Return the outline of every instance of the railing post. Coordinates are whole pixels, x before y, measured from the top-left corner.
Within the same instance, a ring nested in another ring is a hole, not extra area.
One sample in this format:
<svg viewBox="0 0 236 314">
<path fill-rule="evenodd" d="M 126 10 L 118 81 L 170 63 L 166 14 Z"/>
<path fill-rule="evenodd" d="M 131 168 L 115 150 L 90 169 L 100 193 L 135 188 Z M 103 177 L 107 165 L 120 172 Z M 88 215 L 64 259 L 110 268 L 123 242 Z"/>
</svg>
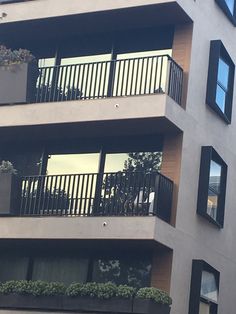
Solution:
<svg viewBox="0 0 236 314">
<path fill-rule="evenodd" d="M 154 202 L 153 211 L 153 215 L 157 215 L 158 213 L 158 211 L 159 207 L 158 209 L 159 204 L 158 200 L 159 192 L 160 176 L 160 175 L 161 174 L 157 173 L 155 179 L 154 191 L 155 193 Z"/>
</svg>

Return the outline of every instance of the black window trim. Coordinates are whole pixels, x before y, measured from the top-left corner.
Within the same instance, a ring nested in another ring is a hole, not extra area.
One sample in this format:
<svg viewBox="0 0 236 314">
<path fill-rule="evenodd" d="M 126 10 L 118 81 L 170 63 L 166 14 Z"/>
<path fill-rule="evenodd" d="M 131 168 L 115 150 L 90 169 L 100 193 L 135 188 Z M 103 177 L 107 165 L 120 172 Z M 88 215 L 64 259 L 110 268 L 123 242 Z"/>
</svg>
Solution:
<svg viewBox="0 0 236 314">
<path fill-rule="evenodd" d="M 203 260 L 198 259 L 194 259 L 192 262 L 192 271 L 190 289 L 189 307 L 189 311 L 188 314 L 199 314 L 200 302 L 200 301 L 208 304 L 212 304 L 214 305 L 216 309 L 216 314 L 217 312 L 217 308 L 218 304 L 201 296 L 201 289 L 202 273 L 203 271 L 207 271 L 214 274 L 215 277 L 217 282 L 218 289 L 219 291 L 220 276 L 220 272 L 214 268 L 209 264 Z"/>
<path fill-rule="evenodd" d="M 215 225 L 219 228 L 223 228 L 224 224 L 225 204 L 226 187 L 227 175 L 227 165 L 217 152 L 216 152 L 212 146 L 202 146 L 201 155 L 200 171 L 199 178 L 198 194 L 197 207 L 197 213 L 202 216 Z M 213 219 L 207 212 L 208 190 L 209 186 L 210 164 L 212 160 L 222 166 L 220 186 L 221 191 L 220 193 L 218 206 L 217 213 L 217 220 Z"/>
<path fill-rule="evenodd" d="M 234 0 L 234 11 L 233 15 L 227 5 L 225 0 L 215 0 L 218 5 L 234 26 L 236 26 L 236 1 Z"/>
<path fill-rule="evenodd" d="M 210 43 L 209 66 L 208 69 L 207 90 L 206 97 L 206 104 L 220 116 L 227 124 L 231 124 L 232 109 L 233 99 L 234 83 L 235 65 L 233 61 L 227 51 L 221 40 L 212 40 Z M 218 83 L 218 71 L 219 59 L 222 59 L 229 67 L 228 89 L 227 90 L 226 96 L 225 113 L 220 109 L 216 102 L 216 91 Z"/>
</svg>

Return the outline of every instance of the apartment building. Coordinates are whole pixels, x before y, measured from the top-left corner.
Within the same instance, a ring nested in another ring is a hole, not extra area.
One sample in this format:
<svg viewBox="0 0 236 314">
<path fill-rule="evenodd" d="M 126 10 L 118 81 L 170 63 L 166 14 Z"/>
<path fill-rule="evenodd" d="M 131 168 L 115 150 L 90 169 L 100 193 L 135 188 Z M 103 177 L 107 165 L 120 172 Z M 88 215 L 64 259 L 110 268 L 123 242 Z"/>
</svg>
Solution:
<svg viewBox="0 0 236 314">
<path fill-rule="evenodd" d="M 94 281 L 99 282 L 111 281 L 136 287 L 152 286 L 168 292 L 172 299 L 171 314 L 234 314 L 235 308 L 236 254 L 235 249 L 236 223 L 234 181 L 236 176 L 236 148 L 235 144 L 236 112 L 233 99 L 234 83 L 234 63 L 236 59 L 236 8 L 234 0 L 128 0 L 89 0 L 36 0 L 20 1 L 0 0 L 0 42 L 10 49 L 26 48 L 37 58 L 37 67 L 22 65 L 12 72 L 0 66 L 0 160 L 12 162 L 18 176 L 0 175 L 0 281 L 17 280 L 34 280 L 61 281 L 65 283 Z M 17 309 L 2 309 L 0 303 L 0 313 L 26 313 Z"/>
</svg>

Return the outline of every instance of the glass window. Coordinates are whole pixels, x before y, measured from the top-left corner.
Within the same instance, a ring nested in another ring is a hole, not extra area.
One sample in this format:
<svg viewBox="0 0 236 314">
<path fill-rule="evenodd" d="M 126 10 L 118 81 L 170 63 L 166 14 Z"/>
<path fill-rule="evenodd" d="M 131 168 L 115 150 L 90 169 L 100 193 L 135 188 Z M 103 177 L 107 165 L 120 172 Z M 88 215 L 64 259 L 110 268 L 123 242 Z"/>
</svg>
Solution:
<svg viewBox="0 0 236 314">
<path fill-rule="evenodd" d="M 234 15 L 234 12 L 235 0 L 225 0 L 227 6 L 232 15 Z"/>
<path fill-rule="evenodd" d="M 225 195 L 226 193 L 227 169 L 227 165 L 214 149 L 210 146 L 202 146 L 201 161 L 199 179 L 198 196 L 197 209 L 197 213 L 209 220 L 210 222 L 215 223 L 218 227 L 223 228 L 224 220 Z"/>
<path fill-rule="evenodd" d="M 216 162 L 212 160 L 210 164 L 210 170 L 209 183 L 208 196 L 207 211 L 208 215 L 212 217 L 215 220 L 217 220 L 217 215 L 218 203 L 220 192 L 220 188 L 221 170 L 222 166 L 216 163 Z"/>
<path fill-rule="evenodd" d="M 220 40 L 211 41 L 208 74 L 207 89 L 206 102 L 227 124 L 231 124 L 231 119 L 233 98 L 234 82 L 234 78 L 235 66 L 230 56 L 225 48 L 223 44 Z"/>
<path fill-rule="evenodd" d="M 207 271 L 203 271 L 202 273 L 201 288 L 201 297 L 203 297 L 207 299 L 217 303 L 218 301 L 218 291 L 217 282 L 214 274 Z"/>
<path fill-rule="evenodd" d="M 92 281 L 99 282 L 106 282 L 110 281 L 116 284 L 125 284 L 139 288 L 141 287 L 150 286 L 151 260 L 129 259 L 131 260 L 121 259 L 98 259 L 94 261 L 93 270 L 93 276 Z"/>
<path fill-rule="evenodd" d="M 33 269 L 32 280 L 41 280 L 51 282 L 62 282 L 66 284 L 69 284 L 73 282 L 85 282 L 87 278 L 88 264 L 88 259 L 59 257 L 39 257 L 34 259 Z"/>
<path fill-rule="evenodd" d="M 219 61 L 218 70 L 217 82 L 216 97 L 216 102 L 219 107 L 223 113 L 225 112 L 226 96 L 227 96 L 228 88 L 229 71 L 229 67 L 220 57 Z"/>
<path fill-rule="evenodd" d="M 192 273 L 190 294 L 189 307 L 189 313 L 194 314 L 217 314 L 218 306 L 219 285 L 220 277 L 220 273 L 209 264 L 202 260 L 193 260 L 192 267 Z"/>
<path fill-rule="evenodd" d="M 0 282 L 3 282 L 13 280 L 26 280 L 29 261 L 29 257 L 11 256 L 1 256 L 0 261 Z"/>
</svg>

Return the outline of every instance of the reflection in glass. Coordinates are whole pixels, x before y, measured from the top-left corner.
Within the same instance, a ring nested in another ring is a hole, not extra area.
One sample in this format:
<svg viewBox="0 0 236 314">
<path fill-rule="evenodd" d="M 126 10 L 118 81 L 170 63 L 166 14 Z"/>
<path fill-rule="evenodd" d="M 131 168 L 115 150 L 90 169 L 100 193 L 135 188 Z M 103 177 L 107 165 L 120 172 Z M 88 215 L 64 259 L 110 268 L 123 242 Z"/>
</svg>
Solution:
<svg viewBox="0 0 236 314">
<path fill-rule="evenodd" d="M 85 154 L 87 153 L 83 154 L 78 154 L 50 155 L 48 159 L 47 172 L 48 175 L 67 174 L 74 174 L 93 173 L 97 173 L 98 169 L 99 157 L 99 153 L 93 153 Z"/>
<path fill-rule="evenodd" d="M 32 280 L 40 280 L 50 282 L 62 282 L 68 285 L 74 282 L 85 282 L 87 278 L 88 264 L 88 259 L 59 257 L 39 257 L 34 259 L 33 269 Z"/>
<path fill-rule="evenodd" d="M 232 14 L 233 16 L 234 14 L 234 12 L 235 0 L 225 0 L 226 3 L 229 9 Z"/>
<path fill-rule="evenodd" d="M 221 170 L 222 167 L 214 161 L 212 160 L 210 164 L 210 171 L 209 182 L 208 195 L 207 214 L 210 216 L 215 220 L 217 219 L 217 214 L 219 197 L 220 193 Z"/>
<path fill-rule="evenodd" d="M 225 110 L 226 96 L 226 92 L 218 85 L 217 84 L 216 95 L 216 102 L 218 106 L 224 114 Z"/>
<path fill-rule="evenodd" d="M 120 284 L 126 284 L 138 288 L 142 287 L 149 286 L 150 282 L 151 266 L 151 261 L 148 259 L 139 260 L 141 259 L 124 259 L 121 258 L 117 259 L 99 259 L 95 260 L 93 268 L 93 276 L 92 281 L 99 282 L 107 282 L 109 281 L 119 285 Z"/>
<path fill-rule="evenodd" d="M 205 298 L 216 303 L 218 302 L 218 288 L 216 279 L 213 273 L 208 272 L 206 271 L 202 271 L 201 290 L 201 297 Z"/>
<path fill-rule="evenodd" d="M 13 280 L 26 280 L 29 259 L 28 257 L 12 256 L 1 256 L 0 261 L 0 282 L 3 282 Z"/>
<path fill-rule="evenodd" d="M 219 107 L 224 114 L 225 110 L 226 98 L 228 89 L 229 71 L 229 67 L 220 57 L 219 61 L 218 70 L 217 82 L 216 97 L 216 102 Z"/>
<path fill-rule="evenodd" d="M 218 79 L 217 77 L 219 84 L 220 82 L 222 86 L 226 89 L 227 89 L 228 85 L 229 69 L 228 63 L 227 65 L 222 59 L 219 59 L 218 72 Z"/>
</svg>

